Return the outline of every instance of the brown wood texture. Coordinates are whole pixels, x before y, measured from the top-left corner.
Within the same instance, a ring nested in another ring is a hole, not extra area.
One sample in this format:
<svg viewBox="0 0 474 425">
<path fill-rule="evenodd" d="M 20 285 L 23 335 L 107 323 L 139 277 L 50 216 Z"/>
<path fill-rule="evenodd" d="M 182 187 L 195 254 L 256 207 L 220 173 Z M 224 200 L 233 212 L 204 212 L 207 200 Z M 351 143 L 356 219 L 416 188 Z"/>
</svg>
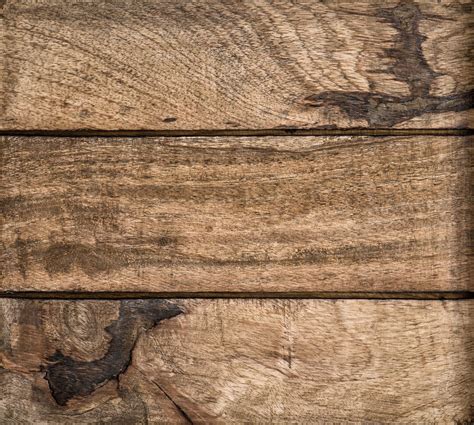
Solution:
<svg viewBox="0 0 474 425">
<path fill-rule="evenodd" d="M 0 416 L 8 423 L 124 423 L 409 423 L 466 424 L 473 420 L 474 300 L 456 301 L 266 300 L 199 300 L 41 301 L 0 299 L 0 384 Z"/>
<path fill-rule="evenodd" d="M 134 2 L 126 0 L 83 2 L 4 0 L 2 4 L 0 97 L 3 111 L 0 123 L 1 130 L 50 129 L 163 130 L 367 127 L 372 128 L 446 128 L 473 127 L 474 63 L 472 49 L 474 39 L 472 1 L 309 1 L 219 1 L 192 2 L 175 0 Z"/>
<path fill-rule="evenodd" d="M 2 217 L 1 290 L 78 291 L 209 292 L 282 292 L 305 293 L 321 291 L 472 291 L 472 137 L 382 137 L 150 138 L 94 138 L 4 137 L 1 141 L 2 168 L 0 205 Z"/>
</svg>

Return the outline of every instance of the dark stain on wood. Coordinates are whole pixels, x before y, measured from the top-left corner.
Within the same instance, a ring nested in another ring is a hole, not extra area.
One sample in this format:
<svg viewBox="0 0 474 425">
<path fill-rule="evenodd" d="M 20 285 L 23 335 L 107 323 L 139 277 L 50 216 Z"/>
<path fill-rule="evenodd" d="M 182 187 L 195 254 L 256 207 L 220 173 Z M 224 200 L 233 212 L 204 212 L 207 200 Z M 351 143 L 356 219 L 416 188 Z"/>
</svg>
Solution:
<svg viewBox="0 0 474 425">
<path fill-rule="evenodd" d="M 393 65 L 386 70 L 374 70 L 373 73 L 391 73 L 398 81 L 406 83 L 410 92 L 409 96 L 393 96 L 372 91 L 362 92 L 327 91 L 309 96 L 304 99 L 306 105 L 310 107 L 318 107 L 331 105 L 338 107 L 352 119 L 366 119 L 371 127 L 390 127 L 426 113 L 460 112 L 474 108 L 474 90 L 443 96 L 436 96 L 430 95 L 430 89 L 434 80 L 443 74 L 434 71 L 429 65 L 424 56 L 422 46 L 426 38 L 420 33 L 419 26 L 420 21 L 427 18 L 440 19 L 444 18 L 429 15 L 423 16 L 418 5 L 408 0 L 400 2 L 395 8 L 387 9 L 381 9 L 378 13 L 378 17 L 388 22 L 398 32 L 393 48 L 385 49 L 387 56 L 393 60 Z"/>
<path fill-rule="evenodd" d="M 82 244 L 62 243 L 57 243 L 51 245 L 45 252 L 43 257 L 45 268 L 50 275 L 69 272 L 74 265 L 79 266 L 87 275 L 92 276 L 98 273 L 109 271 L 118 267 L 117 258 L 113 256 L 111 252 L 100 248 L 95 249 Z"/>
<path fill-rule="evenodd" d="M 62 273 L 70 273 L 74 265 L 79 267 L 84 273 L 90 277 L 103 273 L 110 273 L 116 270 L 134 265 L 140 267 L 155 264 L 169 264 L 173 262 L 169 257 L 169 253 L 165 256 L 163 250 L 168 249 L 176 243 L 176 238 L 168 236 L 164 236 L 156 239 L 151 239 L 143 241 L 137 240 L 135 241 L 138 246 L 125 249 L 116 247 L 109 244 L 98 242 L 94 245 L 89 245 L 78 243 L 52 243 L 45 251 L 40 254 L 43 260 L 44 267 L 50 276 Z M 25 261 L 27 260 L 27 256 L 21 256 L 22 260 L 18 265 L 20 272 L 27 269 Z M 140 242 L 145 242 L 150 247 L 140 247 Z"/>
<path fill-rule="evenodd" d="M 17 234 L 17 238 L 14 244 L 17 256 L 18 264 L 18 268 L 21 275 L 24 280 L 25 280 L 27 276 L 27 272 L 29 264 L 28 257 L 28 242 L 23 240 Z"/>
<path fill-rule="evenodd" d="M 115 248 L 110 245 L 101 243 L 94 245 L 89 245 L 69 243 L 61 243 L 53 244 L 42 254 L 44 267 L 50 276 L 62 273 L 71 273 L 73 266 L 79 267 L 90 278 L 102 273 L 109 274 L 120 269 L 130 267 L 143 267 L 153 265 L 172 265 L 178 262 L 182 264 L 198 264 L 202 265 L 252 267 L 252 266 L 270 264 L 281 265 L 324 264 L 333 262 L 356 263 L 386 259 L 395 257 L 402 258 L 405 251 L 426 248 L 421 242 L 414 240 L 403 243 L 386 243 L 375 245 L 343 246 L 337 249 L 328 249 L 316 247 L 307 247 L 298 249 L 288 257 L 279 259 L 262 258 L 258 255 L 254 256 L 245 256 L 233 259 L 205 258 L 199 257 L 187 259 L 177 253 L 168 252 L 165 256 L 160 250 L 176 243 L 175 238 L 164 236 L 154 241 L 155 248 Z M 22 242 L 18 266 L 20 273 L 26 277 L 26 270 L 28 269 L 27 242 Z"/>
<path fill-rule="evenodd" d="M 130 363 L 133 349 L 139 334 L 153 327 L 163 320 L 171 318 L 184 312 L 179 306 L 163 300 L 152 299 L 148 300 L 121 300 L 119 318 L 106 328 L 111 337 L 110 343 L 107 351 L 102 358 L 91 361 L 79 361 L 58 351 L 48 359 L 50 363 L 42 368 L 46 371 L 45 378 L 48 382 L 53 397 L 59 405 L 66 405 L 69 400 L 77 396 L 86 396 L 110 380 L 115 379 L 126 370 Z"/>
</svg>

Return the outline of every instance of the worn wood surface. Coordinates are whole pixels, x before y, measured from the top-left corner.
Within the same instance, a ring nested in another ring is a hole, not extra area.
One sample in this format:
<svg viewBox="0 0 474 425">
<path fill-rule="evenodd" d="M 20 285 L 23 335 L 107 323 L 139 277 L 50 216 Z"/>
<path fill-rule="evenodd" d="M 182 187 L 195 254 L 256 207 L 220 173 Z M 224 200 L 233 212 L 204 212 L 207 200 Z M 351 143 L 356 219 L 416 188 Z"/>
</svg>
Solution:
<svg viewBox="0 0 474 425">
<path fill-rule="evenodd" d="M 135 299 L 101 300 L 0 299 L 0 424 L 111 424 L 406 423 L 474 424 L 474 301 L 262 299 L 173 299 L 169 296 L 298 297 L 463 297 L 474 291 L 473 255 L 473 137 L 422 136 L 424 131 L 466 134 L 455 129 L 474 128 L 474 5 L 471 0 L 255 1 L 60 1 L 0 0 L 0 135 L 0 165 L 0 295 L 14 297 L 123 297 L 125 292 Z M 341 133 L 345 129 L 387 132 L 418 129 L 418 137 L 294 137 L 301 134 Z M 198 137 L 103 138 L 17 137 L 13 134 L 102 135 L 202 135 Z M 275 134 L 280 132 L 288 137 L 207 137 L 215 135 Z"/>
<path fill-rule="evenodd" d="M 4 137 L 1 141 L 2 164 L 1 191 L 2 220 L 1 290 L 70 291 L 225 292 L 399 291 L 464 291 L 472 288 L 472 137 L 370 138 L 360 137 L 174 138 L 36 138 Z"/>
<path fill-rule="evenodd" d="M 474 300 L 457 301 L 249 300 L 36 301 L 0 299 L 0 383 L 0 416 L 11 423 L 286 423 L 468 423 L 473 420 Z"/>
<path fill-rule="evenodd" d="M 0 129 L 150 129 L 155 130 L 337 127 L 404 128 L 452 128 L 473 126 L 474 61 L 473 57 L 474 15 L 471 1 L 317 1 L 230 1 L 210 0 L 203 2 L 176 1 L 93 1 L 70 2 L 23 0 L 3 0 L 2 5 L 0 98 L 3 109 L 0 120 Z"/>
</svg>

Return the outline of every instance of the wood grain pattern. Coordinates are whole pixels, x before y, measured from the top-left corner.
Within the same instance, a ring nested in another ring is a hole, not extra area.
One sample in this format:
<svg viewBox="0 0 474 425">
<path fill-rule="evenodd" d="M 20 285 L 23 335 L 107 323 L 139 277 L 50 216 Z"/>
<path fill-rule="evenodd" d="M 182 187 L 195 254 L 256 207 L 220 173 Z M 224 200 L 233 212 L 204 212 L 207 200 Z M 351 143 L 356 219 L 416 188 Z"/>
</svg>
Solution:
<svg viewBox="0 0 474 425">
<path fill-rule="evenodd" d="M 240 292 L 381 291 L 464 291 L 472 289 L 472 137 L 378 138 L 352 137 L 206 138 L 34 138 L 4 137 L 1 141 L 2 164 L 1 193 L 2 218 L 1 289 L 51 291 Z"/>
<path fill-rule="evenodd" d="M 0 300 L 0 416 L 10 423 L 159 423 L 463 423 L 473 420 L 474 300 L 441 302 L 437 301 L 212 300 L 54 301 L 5 300 Z M 106 369 L 97 366 L 106 360 L 110 367 Z"/>
<path fill-rule="evenodd" d="M 127 0 L 64 3 L 55 1 L 5 0 L 2 4 L 1 40 L 2 62 L 0 86 L 2 105 L 0 130 L 49 129 L 145 129 L 158 130 L 181 129 L 237 129 L 366 127 L 375 128 L 446 128 L 473 127 L 474 77 L 473 42 L 474 38 L 472 4 L 471 0 L 425 1 L 392 0 L 336 1 L 219 1 L 193 2 L 177 0 L 132 2 Z"/>
</svg>

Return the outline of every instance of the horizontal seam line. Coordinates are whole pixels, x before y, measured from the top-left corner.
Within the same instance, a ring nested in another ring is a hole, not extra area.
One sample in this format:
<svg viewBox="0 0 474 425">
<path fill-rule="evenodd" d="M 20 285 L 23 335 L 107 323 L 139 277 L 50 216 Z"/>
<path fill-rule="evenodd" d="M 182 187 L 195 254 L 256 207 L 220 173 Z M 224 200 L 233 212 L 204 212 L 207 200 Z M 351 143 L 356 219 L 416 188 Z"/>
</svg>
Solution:
<svg viewBox="0 0 474 425">
<path fill-rule="evenodd" d="M 115 292 L 102 291 L 90 292 L 56 291 L 47 292 L 35 291 L 5 291 L 0 293 L 0 298 L 37 299 L 92 300 L 112 300 L 150 298 L 185 299 L 189 298 L 202 299 L 212 299 L 216 298 L 229 299 L 332 299 L 389 300 L 465 300 L 474 298 L 474 293 L 470 291 L 422 291 L 404 292 L 382 291 L 372 292 L 368 291 L 362 292 L 339 292 L 335 291 L 321 292 L 210 292 Z"/>
<path fill-rule="evenodd" d="M 285 136 L 371 136 L 375 137 L 382 136 L 418 136 L 422 135 L 443 136 L 465 136 L 474 134 L 474 129 L 355 129 L 299 129 L 286 128 L 282 129 L 247 129 L 235 130 L 223 129 L 201 130 L 98 130 L 88 129 L 66 130 L 0 130 L 0 136 L 13 136 L 36 137 L 40 136 L 59 137 L 174 137 L 246 137 Z"/>
</svg>

